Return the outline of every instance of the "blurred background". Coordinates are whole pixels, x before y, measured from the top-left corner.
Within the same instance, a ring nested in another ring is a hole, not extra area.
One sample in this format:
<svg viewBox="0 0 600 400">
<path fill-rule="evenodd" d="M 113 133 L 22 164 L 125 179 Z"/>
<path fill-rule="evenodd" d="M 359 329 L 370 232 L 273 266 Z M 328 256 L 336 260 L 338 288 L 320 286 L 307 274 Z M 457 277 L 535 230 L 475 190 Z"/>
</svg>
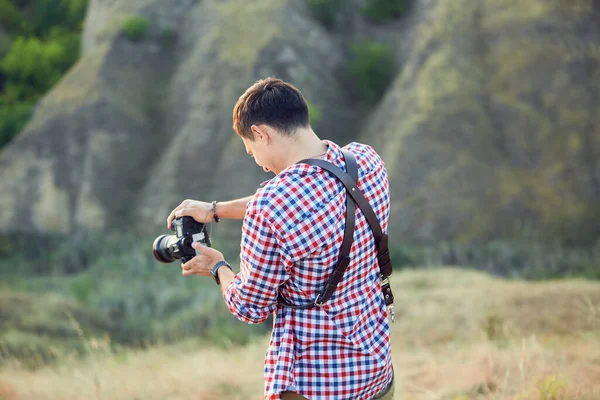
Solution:
<svg viewBox="0 0 600 400">
<path fill-rule="evenodd" d="M 343 145 L 355 140 L 371 145 L 382 155 L 389 173 L 392 201 L 390 240 L 393 253 L 397 320 L 392 326 L 394 361 L 398 382 L 396 399 L 534 399 L 541 400 L 600 399 L 600 59 L 600 1 L 593 0 L 0 0 L 0 399 L 257 399 L 262 397 L 262 365 L 271 325 L 247 326 L 229 314 L 213 281 L 197 277 L 182 278 L 179 263 L 159 264 L 151 253 L 152 240 L 167 231 L 166 217 L 183 199 L 224 200 L 250 195 L 268 176 L 246 155 L 242 143 L 232 130 L 231 111 L 238 97 L 257 79 L 275 75 L 296 85 L 309 101 L 311 124 L 319 136 Z M 241 221 L 226 221 L 212 226 L 213 245 L 235 264 L 238 259 Z"/>
</svg>

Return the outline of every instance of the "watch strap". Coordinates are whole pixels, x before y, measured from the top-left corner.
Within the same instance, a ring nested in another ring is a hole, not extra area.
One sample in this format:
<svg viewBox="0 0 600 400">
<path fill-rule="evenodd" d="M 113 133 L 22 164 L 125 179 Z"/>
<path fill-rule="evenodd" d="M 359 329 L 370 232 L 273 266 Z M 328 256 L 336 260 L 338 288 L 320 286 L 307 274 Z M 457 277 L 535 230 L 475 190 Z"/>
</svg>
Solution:
<svg viewBox="0 0 600 400">
<path fill-rule="evenodd" d="M 218 275 L 218 271 L 222 266 L 226 266 L 232 271 L 231 267 L 227 261 L 223 260 L 219 261 L 211 268 L 210 272 L 211 274 L 214 278 L 217 284 L 220 285 L 220 281 Z"/>
<path fill-rule="evenodd" d="M 216 200 L 211 202 L 211 210 L 213 213 L 213 219 L 217 224 L 220 220 L 220 218 L 217 213 L 216 208 L 217 201 Z"/>
</svg>

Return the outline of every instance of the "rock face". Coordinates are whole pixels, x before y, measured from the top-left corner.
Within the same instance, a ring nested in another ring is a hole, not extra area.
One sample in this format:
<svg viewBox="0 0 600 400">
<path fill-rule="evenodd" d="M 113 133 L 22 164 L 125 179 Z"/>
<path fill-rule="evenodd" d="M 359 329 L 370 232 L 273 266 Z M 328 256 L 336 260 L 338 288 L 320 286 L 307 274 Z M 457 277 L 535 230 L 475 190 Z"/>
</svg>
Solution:
<svg viewBox="0 0 600 400">
<path fill-rule="evenodd" d="M 122 229 L 133 224 L 144 230 L 163 229 L 168 212 L 186 197 L 206 199 L 245 196 L 254 192 L 258 184 L 269 177 L 246 156 L 241 143 L 231 129 L 231 111 L 239 95 L 255 80 L 268 75 L 276 75 L 300 85 L 309 101 L 323 113 L 336 118 L 317 124 L 316 128 L 328 131 L 333 139 L 347 139 L 346 128 L 353 118 L 344 105 L 341 86 L 333 73 L 342 61 L 341 50 L 296 2 L 279 0 L 171 1 L 93 0 L 90 5 L 83 42 L 84 57 L 37 107 L 32 122 L 2 153 L 0 160 L 0 229 L 10 232 L 19 229 L 31 232 L 65 233 L 81 229 Z M 140 40 L 133 41 L 124 36 L 120 28 L 127 16 L 141 14 L 150 21 L 149 29 Z M 269 20 L 268 24 L 247 24 L 253 20 Z"/>
<path fill-rule="evenodd" d="M 303 0 L 91 0 L 82 41 L 83 57 L 67 76 L 39 103 L 28 127 L 0 154 L 0 232 L 68 233 L 77 230 L 123 230 L 127 225 L 156 236 L 170 210 L 185 198 L 224 199 L 252 194 L 260 182 L 269 178 L 247 157 L 231 126 L 231 110 L 239 95 L 257 79 L 274 74 L 297 85 L 323 117 L 313 127 L 321 136 L 344 144 L 357 139 L 374 146 L 383 156 L 390 174 L 393 205 L 391 229 L 394 241 L 474 240 L 539 233 L 576 239 L 600 233 L 600 9 L 596 0 L 551 1 L 545 0 L 458 0 L 417 0 L 404 21 L 373 29 L 359 17 L 360 1 L 347 2 L 339 18 L 344 24 L 330 33 L 312 19 Z M 356 105 L 341 77 L 351 41 L 365 37 L 394 38 L 402 67 L 383 100 L 373 112 Z M 147 17 L 150 29 L 137 41 L 122 34 L 123 22 L 133 14 Z"/>
<path fill-rule="evenodd" d="M 532 235 L 588 240 L 600 232 L 600 3 L 591 0 L 570 2 L 493 0 L 477 1 L 438 1 L 422 15 L 415 41 L 401 73 L 372 119 L 371 125 L 380 136 L 375 145 L 383 153 L 392 177 L 393 236 L 412 241 L 456 240 L 475 241 L 498 237 Z"/>
</svg>

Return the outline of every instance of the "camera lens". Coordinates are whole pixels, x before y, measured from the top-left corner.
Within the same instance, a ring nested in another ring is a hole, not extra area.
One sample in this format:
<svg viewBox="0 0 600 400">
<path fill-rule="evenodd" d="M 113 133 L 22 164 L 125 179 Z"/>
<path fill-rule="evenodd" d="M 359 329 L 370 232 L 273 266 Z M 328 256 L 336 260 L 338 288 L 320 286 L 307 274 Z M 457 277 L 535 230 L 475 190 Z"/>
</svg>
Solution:
<svg viewBox="0 0 600 400">
<path fill-rule="evenodd" d="M 176 245 L 178 238 L 173 235 L 161 235 L 154 240 L 153 247 L 153 251 L 155 258 L 159 261 L 163 263 L 170 263 L 181 257 L 178 257 L 179 253 Z"/>
</svg>

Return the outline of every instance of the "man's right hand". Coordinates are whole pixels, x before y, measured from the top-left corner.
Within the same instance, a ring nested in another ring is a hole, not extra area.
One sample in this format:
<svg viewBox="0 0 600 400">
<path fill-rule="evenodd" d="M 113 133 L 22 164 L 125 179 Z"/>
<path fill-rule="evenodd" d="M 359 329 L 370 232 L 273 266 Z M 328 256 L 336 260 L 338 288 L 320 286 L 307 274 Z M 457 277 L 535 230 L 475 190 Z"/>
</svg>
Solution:
<svg viewBox="0 0 600 400">
<path fill-rule="evenodd" d="M 170 213 L 167 219 L 167 225 L 170 230 L 173 219 L 184 216 L 189 216 L 198 222 L 203 223 L 208 223 L 213 220 L 214 214 L 211 203 L 188 199 L 186 199 Z"/>
</svg>

